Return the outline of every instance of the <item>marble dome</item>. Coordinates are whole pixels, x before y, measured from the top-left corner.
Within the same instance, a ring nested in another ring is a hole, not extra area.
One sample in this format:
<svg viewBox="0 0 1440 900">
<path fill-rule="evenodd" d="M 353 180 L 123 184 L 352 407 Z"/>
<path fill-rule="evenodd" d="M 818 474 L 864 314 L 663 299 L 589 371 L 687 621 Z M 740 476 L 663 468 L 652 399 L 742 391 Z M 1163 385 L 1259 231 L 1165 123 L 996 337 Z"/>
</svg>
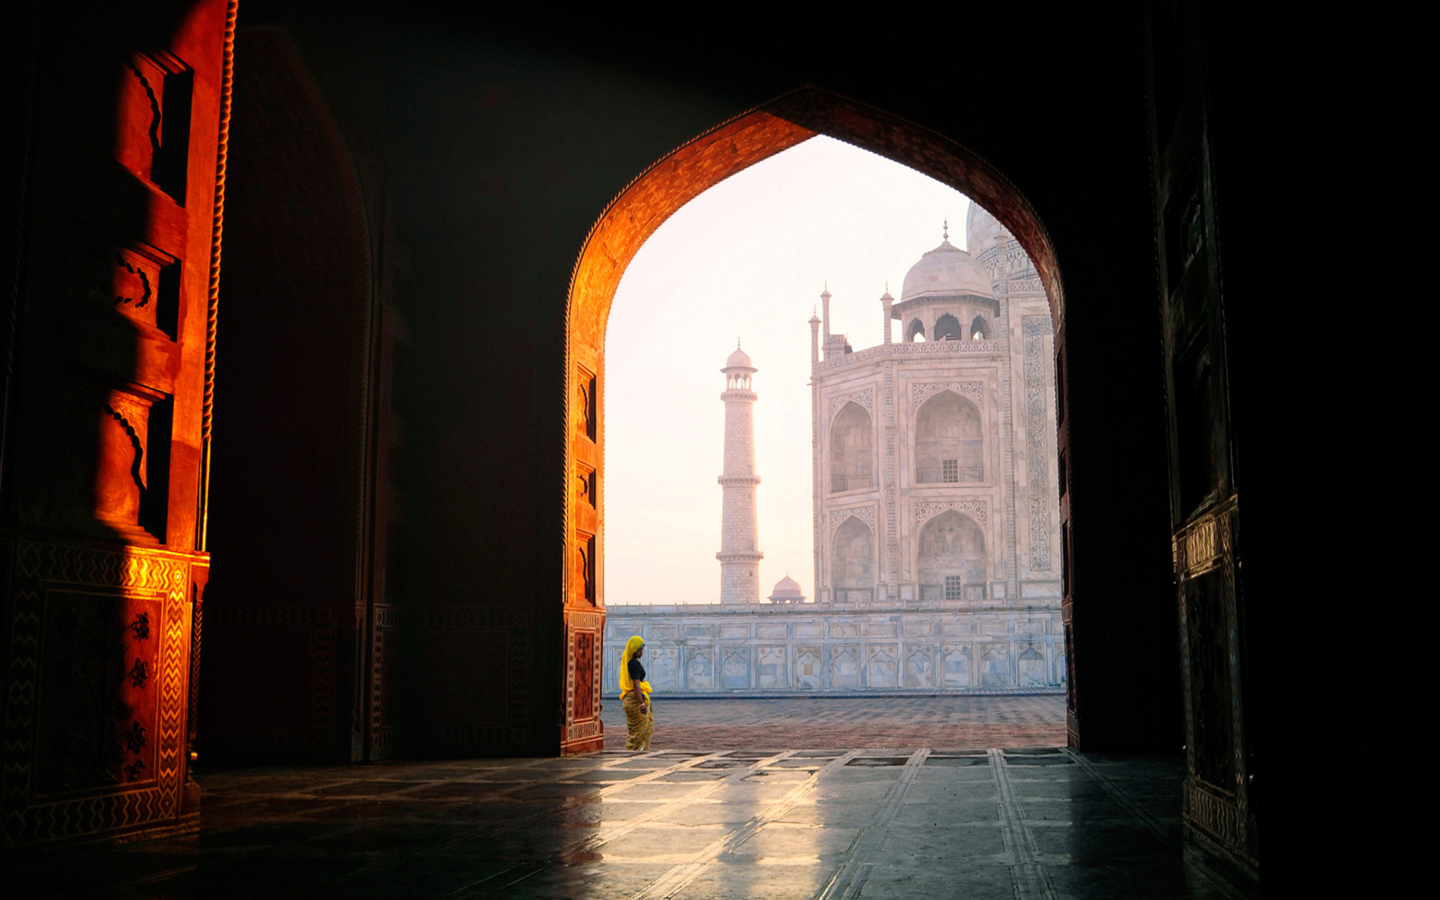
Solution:
<svg viewBox="0 0 1440 900">
<path fill-rule="evenodd" d="M 901 302 L 927 297 L 969 295 L 994 298 L 990 278 L 980 268 L 971 254 L 951 245 L 947 238 L 936 248 L 924 254 L 921 260 L 910 269 L 904 280 L 901 297 Z"/>
<path fill-rule="evenodd" d="M 737 341 L 737 348 L 727 359 L 726 366 L 722 371 L 733 369 L 747 369 L 751 371 L 759 371 L 753 367 L 751 359 L 747 353 L 740 349 Z"/>
<path fill-rule="evenodd" d="M 786 574 L 775 586 L 769 599 L 773 602 L 804 602 L 804 597 L 800 584 Z"/>
</svg>

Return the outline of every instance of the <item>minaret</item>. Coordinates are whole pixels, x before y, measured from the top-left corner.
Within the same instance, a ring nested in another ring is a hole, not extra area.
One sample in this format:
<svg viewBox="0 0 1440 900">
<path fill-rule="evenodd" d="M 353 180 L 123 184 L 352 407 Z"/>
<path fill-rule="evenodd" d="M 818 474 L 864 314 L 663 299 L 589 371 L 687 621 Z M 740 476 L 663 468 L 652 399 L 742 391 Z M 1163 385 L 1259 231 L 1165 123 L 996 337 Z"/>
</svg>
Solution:
<svg viewBox="0 0 1440 900">
<path fill-rule="evenodd" d="M 757 396 L 751 389 L 751 374 L 757 371 L 737 340 L 737 349 L 729 357 L 722 371 L 726 376 L 726 389 L 721 396 L 726 408 L 726 417 L 723 474 L 717 479 L 723 490 L 721 551 L 716 554 L 721 566 L 721 602 L 728 603 L 759 603 L 759 562 L 764 556 L 758 549 L 756 502 L 756 487 L 761 481 L 754 471 L 753 406 Z"/>
<path fill-rule="evenodd" d="M 822 321 L 817 316 L 812 313 L 812 317 L 809 321 L 812 338 L 812 368 L 819 362 L 820 357 L 819 329 Z"/>
<path fill-rule="evenodd" d="M 832 296 L 828 290 L 828 280 L 820 296 L 822 305 L 822 348 L 824 357 L 828 359 L 833 352 L 830 327 L 830 300 Z"/>
</svg>

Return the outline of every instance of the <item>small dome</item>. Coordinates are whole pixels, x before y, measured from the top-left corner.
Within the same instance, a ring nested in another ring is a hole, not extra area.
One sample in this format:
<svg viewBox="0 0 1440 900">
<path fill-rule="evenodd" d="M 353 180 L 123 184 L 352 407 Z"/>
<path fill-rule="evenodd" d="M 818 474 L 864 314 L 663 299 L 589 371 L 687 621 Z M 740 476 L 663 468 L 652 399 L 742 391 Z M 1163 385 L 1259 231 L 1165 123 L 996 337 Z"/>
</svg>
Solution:
<svg viewBox="0 0 1440 900">
<path fill-rule="evenodd" d="M 732 369 L 747 369 L 751 371 L 759 371 L 753 367 L 751 359 L 747 353 L 740 349 L 737 341 L 737 349 L 728 357 L 724 371 Z"/>
<path fill-rule="evenodd" d="M 800 584 L 786 574 L 775 586 L 772 594 L 768 599 L 775 603 L 792 602 L 801 602 L 805 600 Z"/>
<path fill-rule="evenodd" d="M 1014 236 L 987 211 L 972 201 L 967 217 L 967 245 L 972 256 L 977 259 L 989 248 L 997 245 L 1003 248 Z"/>
<path fill-rule="evenodd" d="M 948 240 L 944 240 L 940 246 L 924 254 L 921 260 L 910 269 L 904 280 L 901 298 L 902 302 L 933 296 L 970 295 L 993 298 L 993 293 L 989 277 L 979 268 L 971 254 L 950 244 Z"/>
</svg>

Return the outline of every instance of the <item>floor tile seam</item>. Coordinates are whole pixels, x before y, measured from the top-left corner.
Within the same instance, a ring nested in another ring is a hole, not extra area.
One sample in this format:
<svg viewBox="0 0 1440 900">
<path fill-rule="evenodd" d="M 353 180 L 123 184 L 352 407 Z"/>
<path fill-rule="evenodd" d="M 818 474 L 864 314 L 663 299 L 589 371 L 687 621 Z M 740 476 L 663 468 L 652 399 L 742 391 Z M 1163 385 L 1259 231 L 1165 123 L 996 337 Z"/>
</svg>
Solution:
<svg viewBox="0 0 1440 900">
<path fill-rule="evenodd" d="M 1181 844 L 1146 810 L 1106 774 L 1100 771 L 1080 754 L 1066 747 L 1065 753 L 1079 765 L 1080 769 L 1093 779 L 1106 793 L 1128 813 L 1140 822 L 1166 844 L 1176 848 Z"/>
<path fill-rule="evenodd" d="M 564 783 L 575 776 L 605 770 L 621 762 L 636 758 L 647 758 L 652 754 L 645 754 L 638 757 L 628 757 L 604 761 L 595 760 L 598 764 L 567 771 L 557 771 L 554 777 L 550 777 L 519 782 L 510 787 L 494 792 L 487 799 L 513 793 L 537 784 L 555 784 Z M 462 783 L 470 783 L 483 784 L 487 782 L 468 782 L 455 779 L 446 780 L 443 779 L 375 796 L 387 797 L 403 796 L 409 791 L 421 790 L 426 787 L 433 787 L 437 784 Z M 427 800 L 448 798 L 419 798 Z M 654 755 L 663 751 L 652 751 Z"/>
<path fill-rule="evenodd" d="M 432 849 L 443 850 L 479 836 L 498 838 L 522 830 L 535 822 L 549 818 L 557 818 L 582 803 L 596 798 L 605 799 L 618 791 L 611 789 L 622 789 L 637 783 L 645 783 L 668 773 L 681 770 L 710 758 L 715 758 L 731 751 L 718 751 L 707 756 L 693 757 L 671 766 L 628 781 L 624 784 L 602 788 L 584 796 L 564 798 L 557 806 L 540 809 L 530 814 L 498 823 L 477 826 L 464 833 L 435 845 Z M 534 783 L 521 783 L 515 790 L 528 786 Z"/>
<path fill-rule="evenodd" d="M 927 747 L 914 751 L 896 782 L 878 806 L 874 815 L 860 831 L 850 848 L 849 858 L 842 861 L 829 881 L 815 896 L 817 900 L 854 900 L 863 888 L 890 827 L 903 805 L 903 800 L 931 752 Z"/>
<path fill-rule="evenodd" d="M 165 879 L 196 870 L 212 861 L 201 860 L 196 862 L 159 871 L 147 873 L 112 885 L 117 889 L 127 889 L 132 887 L 157 883 Z M 248 851 L 240 851 L 224 858 L 221 865 L 235 865 L 298 846 L 307 842 L 308 838 L 304 840 L 298 840 L 261 846 Z M 355 832 L 378 826 L 381 822 L 369 822 L 344 827 L 328 832 L 326 836 L 331 837 Z"/>
<path fill-rule="evenodd" d="M 1040 855 L 1033 835 L 1020 813 L 1009 778 L 1008 765 L 1003 751 L 992 747 L 989 752 L 1003 826 L 1002 835 L 1014 864 L 1011 868 L 1012 884 L 1018 900 L 1055 900 L 1053 886 L 1039 860 Z"/>
<path fill-rule="evenodd" d="M 640 814 L 613 828 L 573 842 L 550 854 L 537 865 L 515 867 L 462 886 L 448 895 L 453 896 L 472 889 L 484 883 L 523 869 L 531 869 L 524 875 L 500 887 L 505 889 L 556 865 L 566 857 L 578 853 L 596 849 L 633 831 L 647 822 L 681 808 L 694 801 L 715 792 L 728 783 L 732 783 L 782 759 L 787 758 L 798 751 L 788 750 L 759 760 L 743 769 L 698 787 L 681 798 L 662 804 L 657 808 Z M 706 756 L 694 757 L 680 765 L 676 769 L 697 764 L 705 759 L 716 758 L 732 751 L 717 751 Z M 572 806 L 568 802 L 561 810 Z"/>
<path fill-rule="evenodd" d="M 719 860 L 721 856 L 736 849 L 762 828 L 774 822 L 794 808 L 797 802 L 816 790 L 820 781 L 837 771 L 862 752 L 856 748 L 845 753 L 813 772 L 808 778 L 741 825 L 723 835 L 696 853 L 690 861 L 677 865 L 633 896 L 631 900 L 646 900 L 650 898 L 669 898 L 699 877 Z"/>
<path fill-rule="evenodd" d="M 662 805 L 655 809 L 642 813 L 609 831 L 598 833 L 580 844 L 597 847 L 634 830 L 639 826 L 712 794 L 729 784 L 733 784 L 778 761 L 792 756 L 796 751 L 788 750 L 759 760 L 741 770 L 735 771 L 713 781 L 697 784 L 696 788 L 684 796 L 667 802 L 661 801 Z"/>
<path fill-rule="evenodd" d="M 291 887 L 270 896 L 278 900 L 290 897 L 305 896 L 314 890 L 354 879 L 376 871 L 382 871 L 393 866 L 394 859 L 379 858 L 337 875 Z M 440 851 L 466 840 L 486 835 L 483 826 L 456 836 L 432 847 L 426 848 L 425 853 Z"/>
<path fill-rule="evenodd" d="M 445 798 L 418 798 L 408 797 L 409 792 L 433 787 L 444 784 L 490 784 L 490 782 L 474 782 L 458 780 L 438 781 L 419 784 L 393 791 L 375 794 L 350 795 L 342 798 L 352 800 L 358 799 L 401 798 L 428 800 Z M 537 784 L 552 784 L 561 783 L 569 776 L 597 770 L 595 769 L 586 769 L 576 773 L 564 773 L 555 778 L 529 780 L 511 783 L 498 783 L 510 785 L 490 793 L 490 797 L 500 797 Z M 309 795 L 302 794 L 297 796 L 280 795 L 289 799 L 303 799 Z"/>
<path fill-rule="evenodd" d="M 1168 847 L 1182 849 L 1183 864 L 1210 887 L 1231 900 L 1247 900 L 1247 894 L 1209 866 L 1195 853 L 1184 853 L 1184 843 L 1162 825 L 1158 819 L 1136 801 L 1117 783 L 1080 754 L 1066 747 L 1065 753 L 1075 760 L 1115 801 L 1153 833 Z"/>
<path fill-rule="evenodd" d="M 639 775 L 620 784 L 609 785 L 597 791 L 601 798 L 605 799 L 637 785 L 652 783 L 668 775 L 696 767 L 702 763 L 722 758 L 733 750 L 718 750 L 701 755 L 693 756 L 669 766 Z"/>
</svg>

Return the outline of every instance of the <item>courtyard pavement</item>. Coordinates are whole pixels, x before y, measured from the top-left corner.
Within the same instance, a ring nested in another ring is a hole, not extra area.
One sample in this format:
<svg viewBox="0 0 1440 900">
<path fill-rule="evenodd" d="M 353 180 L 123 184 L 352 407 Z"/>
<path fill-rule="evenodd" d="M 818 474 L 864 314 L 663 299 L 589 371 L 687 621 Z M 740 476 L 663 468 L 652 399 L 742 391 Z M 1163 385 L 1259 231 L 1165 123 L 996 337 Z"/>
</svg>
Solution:
<svg viewBox="0 0 1440 900">
<path fill-rule="evenodd" d="M 201 773 L 203 819 L 199 833 L 127 844 L 13 851 L 3 858 L 5 897 L 166 898 L 546 898 L 878 900 L 882 898 L 1233 898 L 1250 896 L 1182 847 L 1179 819 L 1182 766 L 1179 758 L 1101 757 L 1050 747 L 968 749 L 931 741 L 932 749 L 880 747 L 781 747 L 791 734 L 777 729 L 766 747 L 663 749 L 640 753 L 609 750 L 572 758 L 411 761 L 369 766 L 258 767 Z M 699 701 L 669 703 L 672 726 L 686 717 L 716 720 L 704 727 L 753 729 L 773 720 L 752 701 L 722 701 L 711 716 Z M 858 729 L 890 724 L 892 734 L 937 714 L 911 697 L 850 716 Z"/>
<path fill-rule="evenodd" d="M 995 747 L 1056 747 L 1066 744 L 1065 699 L 1062 694 L 1014 695 L 740 698 L 706 699 L 657 697 L 654 702 L 656 724 L 651 749 L 670 748 L 739 749 L 764 746 L 902 748 L 933 746 L 972 749 Z M 607 750 L 625 748 L 625 715 L 617 698 L 606 698 L 602 705 Z"/>
</svg>

